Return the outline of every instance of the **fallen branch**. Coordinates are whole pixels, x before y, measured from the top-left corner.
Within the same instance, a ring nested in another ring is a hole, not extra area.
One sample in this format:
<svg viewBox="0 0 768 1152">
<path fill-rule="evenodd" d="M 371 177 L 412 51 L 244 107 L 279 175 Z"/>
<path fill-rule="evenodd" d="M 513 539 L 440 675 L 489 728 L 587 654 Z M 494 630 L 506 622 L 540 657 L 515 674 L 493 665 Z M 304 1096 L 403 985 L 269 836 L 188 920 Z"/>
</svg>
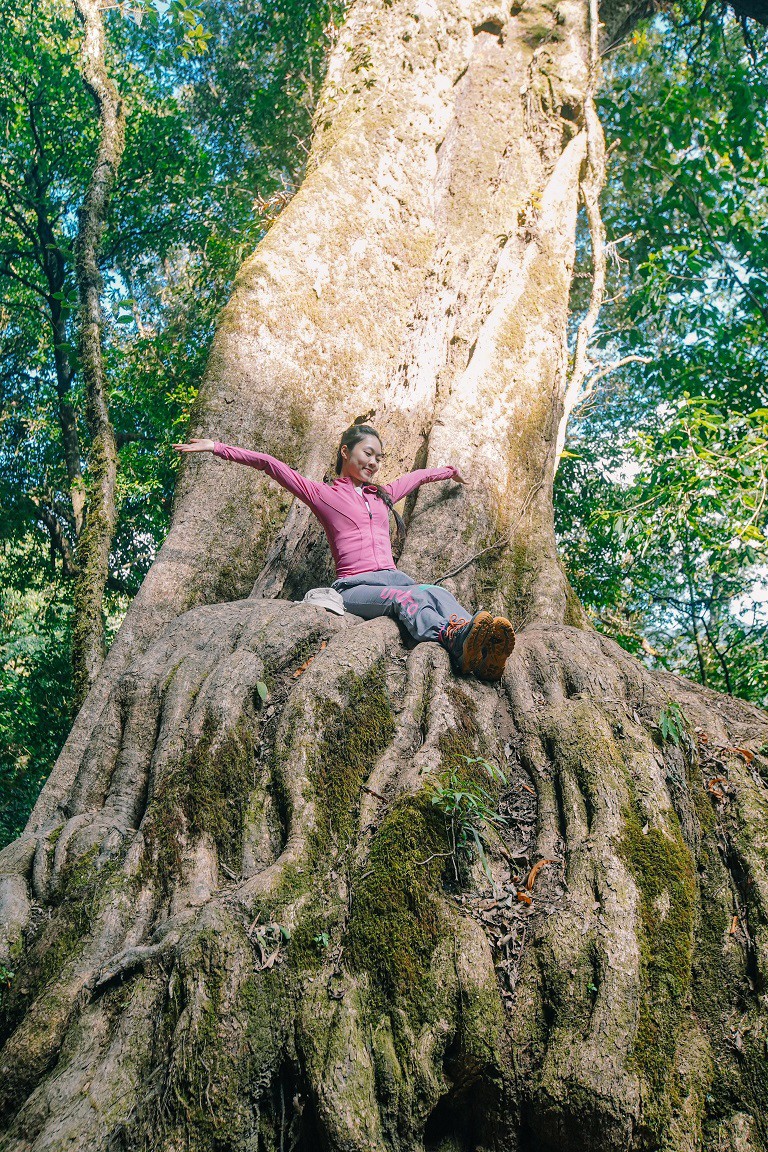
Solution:
<svg viewBox="0 0 768 1152">
<path fill-rule="evenodd" d="M 438 585 L 447 579 L 457 575 L 483 556 L 505 545 L 510 544 L 514 533 L 521 522 L 533 498 L 543 486 L 543 478 L 528 493 L 518 516 L 508 534 L 499 538 L 493 543 L 469 558 L 456 567 L 442 574 L 431 583 Z"/>
</svg>

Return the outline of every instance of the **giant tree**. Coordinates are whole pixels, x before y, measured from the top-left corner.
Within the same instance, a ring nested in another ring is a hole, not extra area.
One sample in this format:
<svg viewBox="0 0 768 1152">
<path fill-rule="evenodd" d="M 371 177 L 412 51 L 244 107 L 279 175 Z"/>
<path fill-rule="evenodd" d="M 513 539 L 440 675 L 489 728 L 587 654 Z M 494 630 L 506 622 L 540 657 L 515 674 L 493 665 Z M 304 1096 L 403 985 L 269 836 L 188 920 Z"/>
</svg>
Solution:
<svg viewBox="0 0 768 1152">
<path fill-rule="evenodd" d="M 470 490 L 426 490 L 410 508 L 402 567 L 426 579 L 445 579 L 463 599 L 507 610 L 520 633 L 501 688 L 454 678 L 442 648 L 424 644 L 407 653 L 391 619 L 363 623 L 293 602 L 307 586 L 328 580 L 328 554 L 308 513 L 252 473 L 214 461 L 190 461 L 180 480 L 171 532 L 134 602 L 22 837 L 2 853 L 6 1042 L 0 1062 L 6 1148 L 408 1149 L 765 1148 L 767 1138 L 766 1023 L 766 719 L 758 709 L 647 668 L 588 626 L 555 549 L 551 494 L 559 428 L 573 387 L 566 341 L 578 198 L 586 199 L 595 247 L 596 289 L 574 364 L 587 341 L 600 290 L 602 136 L 592 97 L 598 78 L 598 11 L 581 0 L 501 6 L 474 0 L 357 0 L 329 59 L 304 183 L 241 271 L 219 323 L 192 431 L 276 453 L 318 479 L 330 468 L 338 430 L 361 416 L 382 427 L 391 471 L 452 460 L 472 478 Z M 627 28 L 631 6 L 606 1 L 600 14 L 608 43 Z"/>
</svg>

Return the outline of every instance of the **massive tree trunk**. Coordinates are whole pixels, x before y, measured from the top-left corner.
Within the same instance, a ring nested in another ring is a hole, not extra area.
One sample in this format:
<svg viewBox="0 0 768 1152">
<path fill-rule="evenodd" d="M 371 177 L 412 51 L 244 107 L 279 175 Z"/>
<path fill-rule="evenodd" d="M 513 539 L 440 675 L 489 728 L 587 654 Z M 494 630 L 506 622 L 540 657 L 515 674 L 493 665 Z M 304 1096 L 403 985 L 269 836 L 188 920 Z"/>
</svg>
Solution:
<svg viewBox="0 0 768 1152">
<path fill-rule="evenodd" d="M 756 709 L 647 669 L 585 625 L 555 550 L 551 497 L 556 439 L 567 383 L 566 325 L 579 187 L 588 174 L 589 10 L 581 0 L 502 7 L 465 0 L 357 0 L 329 63 L 305 183 L 241 272 L 216 336 L 194 431 L 270 451 L 322 478 L 341 427 L 362 416 L 382 427 L 391 474 L 422 463 L 459 463 L 473 480 L 469 491 L 429 487 L 411 507 L 402 567 L 425 580 L 459 568 L 452 585 L 463 600 L 509 611 L 521 632 L 500 687 L 453 677 L 444 649 L 426 643 L 407 653 L 394 622 L 337 618 L 291 599 L 328 576 L 328 554 L 308 513 L 252 472 L 209 459 L 186 465 L 170 535 L 134 604 L 23 836 L 0 856 L 7 962 L 0 1092 L 7 1123 L 2 1149 L 326 1149 L 343 1152 L 479 1149 L 764 1149 L 767 1145 L 764 1005 L 768 938 L 766 717 Z M 471 784 L 477 755 L 504 769 L 496 800 L 507 821 L 482 862 L 457 855 L 433 794 L 451 771 Z"/>
</svg>

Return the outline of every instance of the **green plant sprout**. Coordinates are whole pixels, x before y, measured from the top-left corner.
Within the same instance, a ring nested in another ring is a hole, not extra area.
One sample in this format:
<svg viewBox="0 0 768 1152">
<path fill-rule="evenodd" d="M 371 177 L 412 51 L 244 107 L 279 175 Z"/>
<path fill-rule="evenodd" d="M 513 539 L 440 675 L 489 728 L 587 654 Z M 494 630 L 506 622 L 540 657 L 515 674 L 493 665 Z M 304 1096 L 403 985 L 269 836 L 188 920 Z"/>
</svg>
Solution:
<svg viewBox="0 0 768 1152">
<path fill-rule="evenodd" d="M 492 883 L 492 876 L 486 853 L 489 834 L 499 835 L 498 829 L 507 823 L 506 818 L 499 814 L 496 797 L 473 775 L 487 776 L 489 784 L 497 783 L 505 786 L 508 780 L 502 770 L 480 757 L 461 756 L 462 763 L 445 768 L 430 782 L 431 802 L 444 816 L 455 877 L 459 880 L 459 865 L 462 859 L 471 864 L 475 851 L 485 872 Z"/>
<path fill-rule="evenodd" d="M 671 742 L 678 747 L 685 744 L 688 739 L 688 727 L 686 718 L 679 704 L 675 702 L 669 702 L 661 711 L 659 721 L 659 728 L 664 742 Z"/>
</svg>

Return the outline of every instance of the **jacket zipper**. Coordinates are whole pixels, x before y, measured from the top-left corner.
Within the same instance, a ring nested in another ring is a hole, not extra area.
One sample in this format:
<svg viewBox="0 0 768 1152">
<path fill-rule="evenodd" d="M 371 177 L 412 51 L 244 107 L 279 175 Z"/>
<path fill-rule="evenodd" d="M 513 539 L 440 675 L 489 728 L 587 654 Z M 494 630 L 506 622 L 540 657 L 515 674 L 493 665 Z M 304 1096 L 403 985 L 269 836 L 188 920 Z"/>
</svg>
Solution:
<svg viewBox="0 0 768 1152">
<path fill-rule="evenodd" d="M 376 550 L 374 533 L 373 528 L 373 515 L 367 497 L 363 493 L 363 497 L 369 517 L 369 525 L 371 536 L 371 546 L 374 562 L 377 566 L 378 570 L 378 559 Z"/>
</svg>

